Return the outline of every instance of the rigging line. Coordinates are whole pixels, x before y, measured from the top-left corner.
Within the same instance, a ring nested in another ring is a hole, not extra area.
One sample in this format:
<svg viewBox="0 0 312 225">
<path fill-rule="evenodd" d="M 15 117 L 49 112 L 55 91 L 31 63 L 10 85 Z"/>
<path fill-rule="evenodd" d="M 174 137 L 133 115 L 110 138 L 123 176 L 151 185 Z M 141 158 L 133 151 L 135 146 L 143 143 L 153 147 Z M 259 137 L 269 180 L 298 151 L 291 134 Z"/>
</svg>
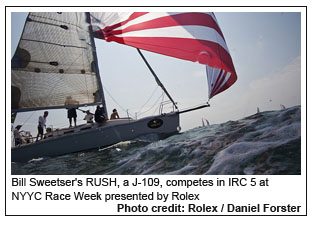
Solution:
<svg viewBox="0 0 312 225">
<path fill-rule="evenodd" d="M 103 88 L 111 98 L 123 111 L 128 113 L 127 110 L 122 107 L 114 98 L 110 93 L 104 85 Z M 134 117 L 130 112 L 129 114 L 133 117 Z"/>
<path fill-rule="evenodd" d="M 164 93 L 162 94 L 162 98 L 161 102 L 164 102 Z M 157 109 L 156 107 L 152 115 L 156 115 L 155 114 L 157 110 Z M 159 109 L 160 109 L 160 108 L 159 107 Z M 159 111 L 160 113 L 160 110 Z"/>
<path fill-rule="evenodd" d="M 147 110 L 139 114 L 138 116 L 140 116 L 148 112 L 149 111 L 159 102 L 160 98 L 164 96 L 164 93 L 161 94 L 161 95 L 152 106 L 153 107 L 151 107 Z"/>
<path fill-rule="evenodd" d="M 36 111 L 34 111 L 28 118 L 22 125 L 23 127 L 24 125 L 33 115 Z"/>
<path fill-rule="evenodd" d="M 152 93 L 152 94 L 140 109 L 137 113 L 138 114 L 140 114 L 141 111 L 148 102 L 149 102 L 156 92 L 158 88 L 158 85 L 156 85 L 156 87 Z"/>
</svg>

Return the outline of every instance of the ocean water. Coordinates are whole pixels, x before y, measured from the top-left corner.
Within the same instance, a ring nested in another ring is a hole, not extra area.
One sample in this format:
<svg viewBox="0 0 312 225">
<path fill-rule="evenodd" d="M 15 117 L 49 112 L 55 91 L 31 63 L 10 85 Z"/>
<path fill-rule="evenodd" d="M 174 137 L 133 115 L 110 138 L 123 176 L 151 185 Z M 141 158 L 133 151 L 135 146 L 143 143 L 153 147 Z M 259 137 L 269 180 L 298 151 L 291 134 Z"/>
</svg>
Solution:
<svg viewBox="0 0 312 225">
<path fill-rule="evenodd" d="M 124 175 L 129 174 L 136 175 L 140 174 L 151 175 L 181 175 L 185 174 L 192 175 L 241 175 L 264 174 L 268 175 L 301 174 L 301 106 L 296 106 L 285 110 L 261 112 L 239 120 L 208 126 L 195 128 L 168 138 L 164 140 L 157 140 L 152 136 L 143 137 L 139 139 L 120 143 L 104 149 L 97 149 L 55 157 L 38 159 L 23 163 L 11 163 L 12 174 L 34 174 L 41 175 L 45 174 L 56 175 L 63 174 L 74 175 L 78 174 L 89 175 L 103 174 Z"/>
</svg>

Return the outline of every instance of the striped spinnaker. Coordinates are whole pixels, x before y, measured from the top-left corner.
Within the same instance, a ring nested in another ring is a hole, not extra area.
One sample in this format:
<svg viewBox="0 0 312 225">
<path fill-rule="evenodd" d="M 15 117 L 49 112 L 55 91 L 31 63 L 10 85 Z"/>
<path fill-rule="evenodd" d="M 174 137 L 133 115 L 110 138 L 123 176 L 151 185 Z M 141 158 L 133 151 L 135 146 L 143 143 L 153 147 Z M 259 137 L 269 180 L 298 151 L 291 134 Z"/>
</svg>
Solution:
<svg viewBox="0 0 312 225">
<path fill-rule="evenodd" d="M 223 35 L 215 16 L 213 13 L 197 12 L 175 12 L 171 13 L 165 12 L 121 12 L 117 13 L 111 12 L 99 13 L 95 12 L 91 14 L 91 19 L 95 36 L 98 38 L 104 39 L 109 42 L 112 41 L 123 44 L 161 54 L 204 64 L 210 67 L 206 72 L 212 72 L 214 76 L 208 79 L 209 89 L 209 98 L 225 90 L 233 84 L 238 79 L 235 70 L 230 53 Z"/>
</svg>

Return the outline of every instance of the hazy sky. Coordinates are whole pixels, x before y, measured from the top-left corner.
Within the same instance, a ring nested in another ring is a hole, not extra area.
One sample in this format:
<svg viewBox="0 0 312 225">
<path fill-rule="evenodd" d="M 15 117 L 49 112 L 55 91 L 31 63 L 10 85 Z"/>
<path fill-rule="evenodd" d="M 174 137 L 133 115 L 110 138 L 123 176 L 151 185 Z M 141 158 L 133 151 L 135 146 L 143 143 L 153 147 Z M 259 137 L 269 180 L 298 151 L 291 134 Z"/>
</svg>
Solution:
<svg viewBox="0 0 312 225">
<path fill-rule="evenodd" d="M 211 124 L 220 123 L 230 120 L 236 120 L 255 113 L 258 106 L 261 111 L 272 110 L 280 110 L 280 103 L 288 107 L 301 104 L 301 12 L 286 12 L 290 8 L 285 8 L 285 12 L 216 12 L 216 16 L 232 56 L 238 77 L 237 81 L 232 87 L 211 99 L 211 107 L 181 115 L 181 126 L 183 131 L 201 125 L 201 118 L 208 119 Z M 103 40 L 96 40 L 100 71 L 106 99 L 108 111 L 116 107 L 122 117 L 128 115 L 122 109 L 128 109 L 131 116 L 138 112 L 150 111 L 138 117 L 150 115 L 158 112 L 158 108 L 149 109 L 161 95 L 162 91 L 158 88 L 149 103 L 142 107 L 157 87 L 153 77 L 134 48 L 112 42 L 108 43 Z M 150 64 L 175 101 L 178 101 L 179 110 L 207 102 L 208 98 L 207 82 L 204 65 L 199 64 L 143 51 Z M 12 45 L 11 54 L 13 55 L 23 27 L 26 13 L 12 13 Z M 36 130 L 38 117 L 42 112 L 36 113 L 30 112 L 19 114 L 14 125 L 24 124 L 23 130 Z M 68 126 L 66 110 L 50 110 L 47 125 L 53 125 L 54 128 Z M 78 122 L 83 123 L 84 113 L 78 113 Z M 120 104 L 122 108 L 113 101 L 110 95 Z M 93 107 L 89 108 L 94 111 Z"/>
</svg>

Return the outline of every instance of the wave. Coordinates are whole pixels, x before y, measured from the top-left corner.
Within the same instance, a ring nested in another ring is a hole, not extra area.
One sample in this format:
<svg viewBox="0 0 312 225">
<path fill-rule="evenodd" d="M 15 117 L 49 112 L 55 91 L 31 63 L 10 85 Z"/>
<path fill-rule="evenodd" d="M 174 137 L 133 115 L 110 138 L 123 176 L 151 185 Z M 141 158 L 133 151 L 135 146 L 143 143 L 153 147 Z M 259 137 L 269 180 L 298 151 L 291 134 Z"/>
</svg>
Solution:
<svg viewBox="0 0 312 225">
<path fill-rule="evenodd" d="M 135 174 L 180 175 L 185 174 L 208 175 L 217 175 L 286 174 L 301 174 L 301 106 L 296 106 L 291 108 L 278 111 L 271 111 L 263 112 L 235 121 L 229 121 L 225 123 L 195 128 L 163 140 L 158 140 L 152 136 L 146 136 L 132 141 L 119 143 L 108 148 L 89 151 L 24 163 L 12 163 L 12 174 Z"/>
</svg>

